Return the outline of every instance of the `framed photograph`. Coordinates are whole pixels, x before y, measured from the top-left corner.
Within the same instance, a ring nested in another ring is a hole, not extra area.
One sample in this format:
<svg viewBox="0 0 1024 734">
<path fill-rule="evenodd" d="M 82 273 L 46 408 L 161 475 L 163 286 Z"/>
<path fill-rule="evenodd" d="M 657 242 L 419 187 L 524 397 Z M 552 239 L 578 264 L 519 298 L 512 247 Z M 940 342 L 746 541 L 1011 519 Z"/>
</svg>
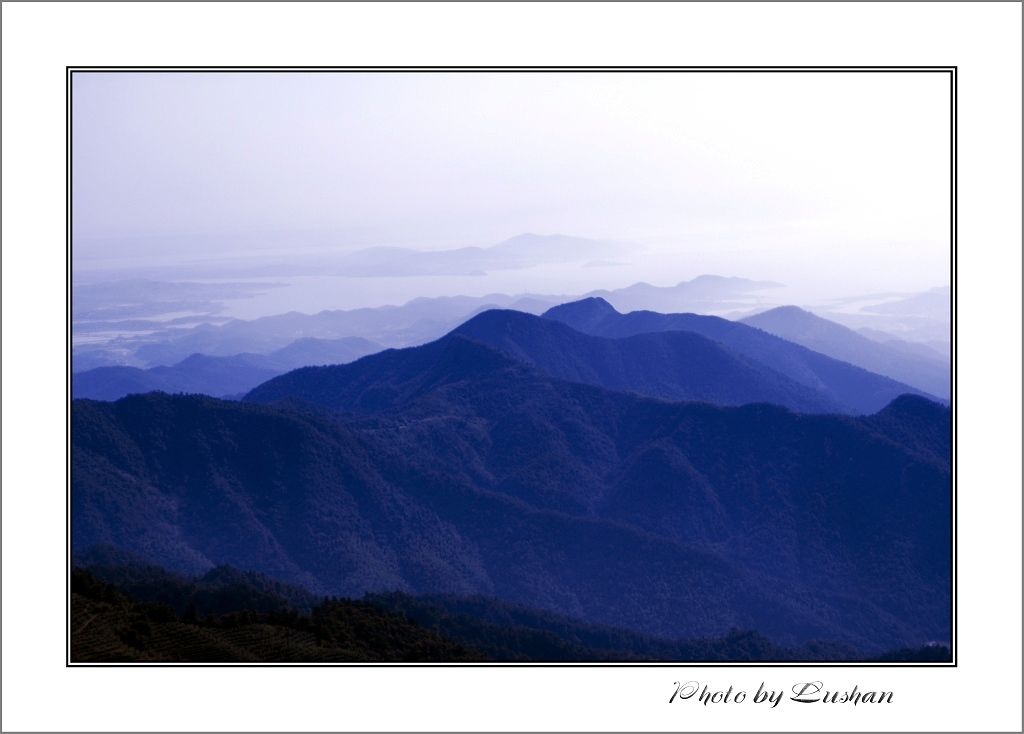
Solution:
<svg viewBox="0 0 1024 734">
<path fill-rule="evenodd" d="M 89 711 L 105 679 L 199 689 L 195 712 L 170 715 L 176 728 L 212 710 L 216 685 L 251 698 L 250 676 L 287 690 L 342 688 L 346 721 L 317 704 L 290 720 L 282 708 L 223 727 L 633 729 L 842 728 L 855 716 L 865 730 L 969 718 L 933 681 L 978 681 L 980 668 L 965 669 L 964 644 L 985 648 L 964 592 L 989 577 L 964 570 L 963 542 L 977 531 L 964 499 L 961 446 L 977 467 L 977 436 L 964 442 L 958 418 L 962 304 L 959 63 L 909 63 L 695 64 L 639 62 L 543 63 L 501 56 L 430 65 L 400 55 L 386 63 L 181 64 L 145 55 L 115 63 L 65 65 L 66 189 L 64 671 Z M 377 19 L 362 8 L 305 9 L 293 18 Z M 96 722 L 145 729 L 143 708 L 131 705 Z M 644 9 L 643 17 L 679 20 L 716 15 L 706 8 Z M 531 708 L 494 719 L 495 691 L 532 701 Z M 472 6 L 469 11 L 523 25 L 536 14 Z M 411 704 L 399 710 L 383 703 L 394 694 Z M 998 706 L 984 723 L 1009 722 Z"/>
</svg>

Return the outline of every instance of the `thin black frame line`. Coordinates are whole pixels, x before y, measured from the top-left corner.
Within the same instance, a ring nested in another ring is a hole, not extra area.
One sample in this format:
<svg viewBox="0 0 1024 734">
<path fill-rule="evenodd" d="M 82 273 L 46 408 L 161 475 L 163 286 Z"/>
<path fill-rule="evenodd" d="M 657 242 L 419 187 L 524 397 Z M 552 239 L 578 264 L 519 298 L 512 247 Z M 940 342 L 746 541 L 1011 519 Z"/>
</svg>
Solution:
<svg viewBox="0 0 1024 734">
<path fill-rule="evenodd" d="M 67 544 L 66 555 L 66 618 L 67 658 L 70 663 L 71 656 L 71 637 L 72 615 L 71 607 L 72 537 L 71 497 L 72 475 L 71 465 L 72 439 L 72 358 L 73 351 L 72 330 L 73 317 L 72 312 L 72 225 L 73 221 L 72 204 L 73 165 L 72 150 L 72 74 L 67 72 L 65 84 L 66 108 L 66 131 L 65 138 L 67 177 L 65 185 L 66 245 L 65 267 L 67 280 L 65 290 L 67 302 L 65 311 L 67 340 L 66 345 L 66 382 L 67 398 L 65 435 L 67 443 L 65 450 L 65 476 L 67 484 L 66 501 L 66 519 L 65 540 Z"/>
<path fill-rule="evenodd" d="M 681 668 L 811 668 L 933 668 L 937 667 L 952 668 L 956 666 L 947 661 L 932 662 L 906 661 L 852 663 L 846 662 L 811 661 L 802 662 L 784 661 L 731 662 L 727 661 L 702 662 L 682 660 L 672 661 L 625 661 L 515 662 L 489 661 L 469 663 L 463 662 L 280 662 L 177 662 L 164 661 L 104 662 L 95 661 L 69 664 L 65 667 L 83 668 L 156 667 L 176 668 L 189 667 L 197 668 L 224 667 L 250 668 L 255 667 L 300 668 L 368 668 L 481 668 L 573 667 L 578 668 Z"/>
<path fill-rule="evenodd" d="M 955 119 L 955 68 L 953 68 L 950 80 L 952 117 Z M 955 212 L 955 169 L 953 163 L 953 170 L 951 171 L 952 191 L 951 221 L 955 222 L 954 214 Z M 69 91 L 69 103 L 68 124 L 69 127 L 68 140 L 65 145 L 69 155 L 69 173 L 71 170 L 70 145 L 71 134 L 70 132 L 71 118 L 70 89 Z M 70 193 L 71 182 L 69 176 L 68 191 L 65 193 L 68 200 L 67 204 L 69 219 L 66 227 L 70 230 L 71 222 L 71 206 L 70 202 L 71 198 Z M 763 664 L 789 665 L 804 664 L 800 662 L 794 661 L 762 661 Z M 955 124 L 950 132 L 950 144 L 955 156 Z M 954 537 L 952 533 L 954 526 L 953 514 L 954 512 L 955 498 L 951 504 L 951 523 L 950 527 L 951 535 Z M 950 596 L 951 612 L 955 599 L 955 585 L 952 585 L 952 593 Z M 950 631 L 950 645 L 952 645 L 955 634 L 955 630 L 951 619 L 951 624 L 953 628 Z M 633 663 L 637 665 L 643 665 L 658 664 L 658 661 L 650 661 Z M 69 652 L 70 650 L 70 588 L 69 591 L 69 600 L 68 604 L 69 614 Z M 953 552 L 954 543 L 950 544 L 950 556 L 951 566 L 954 558 Z M 69 529 L 69 537 L 71 533 L 70 510 L 70 498 L 69 501 L 68 519 Z M 564 662 L 550 662 L 546 664 L 572 664 L 564 660 Z M 953 262 L 955 258 L 955 243 L 952 243 Z M 69 418 L 69 435 L 70 433 L 70 415 L 71 409 L 69 400 L 69 406 L 68 410 Z M 69 73 L 67 86 L 70 87 L 71 72 L 69 67 Z M 69 460 L 68 473 L 70 488 L 70 479 L 71 469 Z M 439 664 L 450 665 L 454 663 L 424 663 L 427 664 Z M 951 321 L 950 326 L 950 334 L 952 338 L 953 327 Z M 397 663 L 382 663 L 389 667 Z M 955 667 L 955 651 L 953 651 L 953 664 Z M 933 663 L 926 666 L 931 666 L 936 664 L 941 665 L 945 663 Z M 722 664 L 724 663 L 699 663 L 702 664 Z M 733 665 L 737 663 L 730 663 L 726 662 L 723 664 Z M 830 663 L 834 665 L 841 665 L 844 663 Z M 354 664 L 364 665 L 368 663 L 355 663 Z M 472 666 L 480 663 L 468 663 Z M 69 324 L 68 331 L 70 338 L 70 326 Z M 68 307 L 70 310 L 70 295 Z M 951 356 L 951 365 L 954 360 Z M 611 663 L 597 663 L 600 664 L 613 664 Z M 70 558 L 70 547 L 69 549 L 69 560 Z M 69 378 L 69 388 L 70 386 L 70 376 Z M 70 440 L 69 442 L 69 452 L 70 450 Z M 868 665 L 858 665 L 862 667 Z M 69 356 L 69 365 L 70 363 L 70 354 Z M 951 432 L 952 430 L 952 421 L 951 423 Z M 574 664 L 582 664 L 578 662 Z M 70 231 L 69 232 L 69 240 L 70 238 Z"/>
<path fill-rule="evenodd" d="M 66 232 L 66 336 L 67 403 L 66 414 L 66 563 L 67 667 L 386 667 L 666 667 L 682 665 L 688 667 L 852 667 L 856 668 L 957 667 L 956 520 L 956 359 L 955 340 L 956 306 L 957 179 L 957 66 L 918 67 L 507 67 L 86 67 L 67 65 L 66 70 L 66 184 L 65 188 Z M 881 663 L 838 661 L 692 661 L 584 662 L 580 661 L 495 663 L 226 663 L 72 663 L 71 658 L 71 596 L 70 587 L 72 535 L 71 508 L 71 456 L 72 434 L 71 407 L 72 301 L 71 297 L 73 248 L 72 225 L 73 208 L 72 183 L 73 170 L 72 95 L 73 73 L 95 71 L 131 72 L 137 69 L 152 72 L 172 72 L 182 69 L 215 73 L 219 71 L 265 73 L 305 71 L 341 72 L 357 70 L 406 71 L 418 72 L 492 70 L 515 71 L 656 71 L 664 73 L 705 72 L 790 72 L 811 73 L 820 71 L 881 73 L 910 71 L 950 73 L 951 143 L 951 316 L 950 328 L 951 348 L 951 543 L 951 661 L 928 663 L 891 662 Z"/>
<path fill-rule="evenodd" d="M 956 301 L 957 297 L 956 272 L 958 233 L 957 200 L 958 194 L 957 182 L 958 148 L 957 144 L 958 122 L 957 69 L 953 68 L 950 81 L 952 115 L 950 136 L 951 140 L 951 197 L 950 206 L 951 228 L 951 266 L 950 375 L 951 389 L 950 400 L 952 501 L 951 506 L 951 650 L 955 667 L 957 659 L 957 643 L 958 597 L 957 590 L 958 568 L 958 557 L 956 543 L 958 484 L 956 480 L 958 465 L 956 458 L 957 445 L 956 438 L 957 393 L 956 384 L 956 324 L 957 316 Z"/>
<path fill-rule="evenodd" d="M 266 67 L 228 66 L 114 66 L 69 65 L 65 68 L 71 72 L 100 73 L 173 73 L 186 71 L 196 73 L 325 73 L 364 72 L 439 73 L 507 72 L 514 71 L 541 73 L 547 72 L 644 73 L 870 73 L 924 73 L 947 72 L 956 68 L 955 66 L 823 66 L 795 67 L 703 66 L 688 67 L 644 66 L 441 66 L 270 66 Z"/>
</svg>

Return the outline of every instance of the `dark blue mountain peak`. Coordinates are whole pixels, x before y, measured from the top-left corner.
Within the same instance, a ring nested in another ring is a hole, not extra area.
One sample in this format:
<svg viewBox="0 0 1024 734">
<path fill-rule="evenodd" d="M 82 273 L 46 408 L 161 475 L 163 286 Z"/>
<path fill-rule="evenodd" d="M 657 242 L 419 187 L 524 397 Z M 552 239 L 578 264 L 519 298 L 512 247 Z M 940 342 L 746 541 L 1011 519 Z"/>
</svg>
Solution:
<svg viewBox="0 0 1024 734">
<path fill-rule="evenodd" d="M 910 394 L 903 394 L 894 399 L 877 414 L 930 420 L 947 416 L 950 412 L 950 407 L 918 395 Z"/>
<path fill-rule="evenodd" d="M 537 316 L 520 311 L 497 308 L 490 308 L 475 315 L 450 333 L 454 334 L 463 333 L 474 327 L 493 325 L 501 325 L 515 323 L 524 323 L 538 320 Z"/>
<path fill-rule="evenodd" d="M 563 304 L 550 308 L 542 314 L 543 318 L 560 321 L 572 325 L 576 324 L 587 325 L 595 324 L 608 317 L 621 315 L 608 301 L 600 297 L 589 297 L 581 300 Z"/>
<path fill-rule="evenodd" d="M 688 330 L 684 324 L 673 330 L 639 329 L 630 334 L 601 334 L 601 322 L 614 323 L 630 317 L 645 317 L 640 311 L 625 317 L 600 298 L 567 304 L 571 308 L 551 309 L 543 318 L 515 311 L 492 310 L 478 315 L 453 331 L 488 344 L 515 359 L 562 379 L 620 390 L 632 391 L 666 400 L 704 400 L 723 405 L 736 405 L 748 402 L 774 402 L 800 412 L 850 412 L 842 404 L 741 355 L 708 336 Z M 735 328 L 734 323 L 720 320 L 728 328 Z M 650 317 L 664 317 L 650 312 Z"/>
<path fill-rule="evenodd" d="M 593 335 L 611 337 L 620 336 L 609 332 L 606 327 L 610 324 L 618 323 L 625 316 L 619 312 L 607 301 L 600 297 L 592 297 L 554 307 L 542 313 L 542 318 L 563 323 L 581 332 Z"/>
</svg>

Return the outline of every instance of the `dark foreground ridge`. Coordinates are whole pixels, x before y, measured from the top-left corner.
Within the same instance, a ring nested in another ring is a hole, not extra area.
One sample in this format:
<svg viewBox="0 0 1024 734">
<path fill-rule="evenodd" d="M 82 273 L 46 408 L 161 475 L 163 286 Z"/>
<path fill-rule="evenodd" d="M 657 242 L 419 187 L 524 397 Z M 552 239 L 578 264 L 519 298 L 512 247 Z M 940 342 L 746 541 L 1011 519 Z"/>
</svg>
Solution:
<svg viewBox="0 0 1024 734">
<path fill-rule="evenodd" d="M 754 629 L 785 646 L 829 638 L 871 652 L 949 638 L 950 536 L 949 410 L 912 399 L 876 416 L 798 415 L 777 406 L 758 404 L 731 408 L 699 403 L 671 403 L 552 378 L 462 336 L 443 345 L 452 358 L 410 365 L 421 352 L 408 350 L 385 370 L 361 370 L 360 364 L 291 372 L 293 394 L 317 405 L 310 410 L 191 396 L 143 395 L 108 403 L 75 400 L 72 407 L 72 525 L 74 550 L 103 542 L 140 553 L 174 571 L 197 575 L 224 564 L 253 569 L 324 595 L 359 597 L 368 592 L 480 594 L 660 637 L 714 637 L 734 628 Z"/>
<path fill-rule="evenodd" d="M 71 662 L 294 662 L 317 663 L 361 662 L 482 662 L 487 657 L 384 609 L 353 600 L 327 600 L 315 607 L 309 615 L 284 606 L 261 612 L 242 607 L 219 615 L 207 613 L 202 617 L 192 603 L 181 616 L 168 604 L 156 602 L 137 602 L 116 590 L 115 586 L 97 581 L 86 571 L 74 569 L 71 581 Z"/>
<path fill-rule="evenodd" d="M 627 630 L 590 624 L 490 598 L 446 596 L 419 598 L 397 592 L 368 596 L 361 601 L 327 598 L 301 613 L 279 597 L 274 605 L 263 587 L 268 582 L 285 586 L 254 573 L 222 567 L 217 578 L 186 579 L 149 564 L 140 566 L 91 566 L 89 571 L 76 568 L 71 578 L 72 612 L 71 662 L 380 663 L 426 662 L 455 663 L 503 662 L 788 661 L 949 661 L 949 648 L 937 645 L 891 651 L 869 659 L 849 646 L 817 640 L 795 649 L 782 648 L 758 633 L 734 629 L 721 638 L 697 640 L 666 640 L 638 634 Z M 122 587 L 100 580 L 111 576 L 135 585 L 137 593 L 129 596 Z M 293 593 L 301 597 L 310 593 L 296 588 Z"/>
</svg>

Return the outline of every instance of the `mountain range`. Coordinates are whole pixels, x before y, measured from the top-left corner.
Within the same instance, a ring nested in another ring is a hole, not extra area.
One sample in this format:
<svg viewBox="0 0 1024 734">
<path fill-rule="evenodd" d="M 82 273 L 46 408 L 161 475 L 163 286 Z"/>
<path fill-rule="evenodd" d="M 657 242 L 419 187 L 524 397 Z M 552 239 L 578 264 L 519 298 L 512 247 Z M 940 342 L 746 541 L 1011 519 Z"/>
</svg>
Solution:
<svg viewBox="0 0 1024 734">
<path fill-rule="evenodd" d="M 104 366 L 71 374 L 72 397 L 102 400 L 115 400 L 128 394 L 154 391 L 196 393 L 220 397 L 239 397 L 261 383 L 277 375 L 304 365 L 345 363 L 379 350 L 380 346 L 359 337 L 331 340 L 305 337 L 267 355 L 247 353 L 218 357 L 196 353 L 171 366 L 158 366 L 147 369 L 123 366 Z"/>
<path fill-rule="evenodd" d="M 482 597 L 489 615 L 521 604 L 535 616 L 556 615 L 670 640 L 719 638 L 744 629 L 792 650 L 823 640 L 842 659 L 951 639 L 951 410 L 942 400 L 923 390 L 808 348 L 746 323 L 687 313 L 619 312 L 603 298 L 593 297 L 532 312 L 485 308 L 427 344 L 391 350 L 358 338 L 327 341 L 292 332 L 292 341 L 268 354 L 194 355 L 171 367 L 97 369 L 71 376 L 71 540 L 77 559 L 107 568 L 133 596 L 175 586 L 202 600 L 208 585 L 256 588 L 253 604 L 288 595 L 306 610 L 321 596 L 363 597 L 367 593 L 442 625 L 465 643 L 481 622 L 452 620 Z M 765 318 L 816 325 L 812 315 L 785 310 Z M 162 567 L 133 577 L 140 558 Z M 195 640 L 195 633 L 171 621 L 167 629 Z M 216 390 L 234 401 L 191 394 Z M 849 336 L 826 325 L 814 334 Z M 738 638 L 714 650 L 743 648 Z M 434 595 L 426 606 L 408 595 Z M 198 579 L 191 587 L 170 572 Z M 323 361 L 286 372 L 289 364 Z M 468 304 L 448 302 L 452 314 Z"/>
<path fill-rule="evenodd" d="M 701 400 L 727 405 L 760 402 L 776 403 L 804 412 L 844 412 L 843 406 L 701 335 L 679 331 L 643 334 L 621 339 L 610 339 L 583 334 L 561 323 L 514 311 L 490 310 L 471 319 L 444 338 L 427 345 L 400 350 L 388 350 L 350 365 L 344 380 L 356 390 L 368 383 L 385 384 L 399 391 L 407 390 L 445 363 L 445 354 L 471 348 L 458 343 L 466 340 L 494 347 L 521 364 L 535 366 L 551 376 L 617 390 L 625 390 L 669 400 Z M 294 385 L 307 379 L 303 369 L 262 385 L 250 395 L 265 399 L 287 395 L 307 396 Z M 323 400 L 333 407 L 343 407 L 342 390 Z M 489 355 L 473 355 L 486 360 Z"/>
<path fill-rule="evenodd" d="M 888 314 L 935 320 L 949 320 L 952 297 L 952 289 L 948 286 L 933 288 L 928 291 L 881 304 L 863 307 L 862 311 L 881 314 Z"/>
<path fill-rule="evenodd" d="M 135 395 L 110 403 L 75 400 L 72 406 L 72 539 L 76 550 L 104 542 L 140 553 L 174 571 L 199 574 L 225 562 L 303 586 L 318 594 L 361 595 L 369 591 L 482 594 L 598 623 L 674 638 L 715 636 L 735 627 L 755 630 L 784 645 L 829 638 L 868 652 L 950 637 L 950 411 L 920 396 L 902 395 L 872 416 L 805 414 L 761 401 L 735 407 L 638 395 L 638 389 L 707 390 L 725 375 L 746 389 L 795 390 L 794 380 L 766 380 L 766 369 L 700 335 L 654 332 L 621 339 L 588 336 L 549 319 L 491 311 L 430 345 L 375 354 L 348 365 L 305 368 L 271 379 L 238 403 L 195 396 Z M 663 364 L 679 357 L 689 370 Z M 663 363 L 645 373 L 643 359 Z"/>
<path fill-rule="evenodd" d="M 622 315 L 603 299 L 591 298 L 554 307 L 543 314 L 543 318 L 562 322 L 581 332 L 612 338 L 634 337 L 642 334 L 684 332 L 700 334 L 818 393 L 822 399 L 830 401 L 834 412 L 870 413 L 879 410 L 901 394 L 917 394 L 936 400 L 940 399 L 923 390 L 812 350 L 743 323 L 731 321 L 718 317 L 693 314 L 665 314 L 648 311 L 636 311 Z"/>
<path fill-rule="evenodd" d="M 399 247 L 376 247 L 364 249 L 335 258 L 332 264 L 335 274 L 351 277 L 402 277 L 432 275 L 462 276 L 467 275 L 483 275 L 489 271 L 532 267 L 546 263 L 581 262 L 621 254 L 629 248 L 622 243 L 561 235 L 540 235 L 525 233 L 489 247 L 466 247 L 454 249 L 425 251 Z"/>
<path fill-rule="evenodd" d="M 360 337 L 385 347 L 415 346 L 437 339 L 478 313 L 498 307 L 538 314 L 558 304 L 578 300 L 581 296 L 526 293 L 515 295 L 494 293 L 478 297 L 460 296 L 413 299 L 403 305 L 347 310 L 327 310 L 312 314 L 292 312 L 248 320 L 216 318 L 214 313 L 198 314 L 161 321 L 144 319 L 120 320 L 119 294 L 129 302 L 141 301 L 148 290 L 158 295 L 156 303 L 142 303 L 140 313 L 197 309 L 201 311 L 217 310 L 205 285 L 194 294 L 189 283 L 169 284 L 136 279 L 102 284 L 109 291 L 102 306 L 112 314 L 109 320 L 73 321 L 73 334 L 89 334 L 90 342 L 74 345 L 73 370 L 77 372 L 100 366 L 129 366 L 143 368 L 174 364 L 197 352 L 210 356 L 231 356 L 241 353 L 268 354 L 306 336 L 328 340 Z M 623 310 L 643 308 L 672 311 L 740 308 L 752 305 L 759 298 L 747 294 L 779 285 L 768 282 L 704 275 L 667 288 L 641 283 L 611 291 L 596 291 L 587 295 L 604 297 Z M 229 283 L 224 290 L 227 295 L 249 294 L 242 285 Z M 114 333 L 118 336 L 105 342 L 97 336 L 104 333 Z M 169 301 L 177 292 L 184 300 L 179 304 Z M 252 285 L 274 286 L 270 283 Z"/>
<path fill-rule="evenodd" d="M 783 405 L 799 412 L 868 413 L 877 411 L 900 394 L 915 393 L 938 399 L 913 387 L 826 356 L 744 324 L 710 316 L 640 312 L 621 314 L 601 298 L 592 298 L 548 309 L 542 318 L 514 310 L 488 310 L 466 321 L 450 333 L 467 335 L 561 378 L 672 400 L 704 400 L 729 406 L 758 401 Z M 238 397 L 272 377 L 302 365 L 346 363 L 379 350 L 379 345 L 357 337 L 327 340 L 304 337 L 268 355 L 244 354 L 222 357 L 194 354 L 170 367 L 159 366 L 144 370 L 128 367 L 101 367 L 72 375 L 72 397 L 112 400 L 128 394 L 153 391 L 202 393 L 218 397 Z M 886 349 L 838 325 L 832 326 L 880 351 Z"/>
<path fill-rule="evenodd" d="M 917 356 L 950 364 L 950 345 L 949 341 L 934 340 L 911 342 L 884 331 L 867 327 L 861 327 L 855 330 L 860 334 L 896 350 L 916 354 Z"/>
<path fill-rule="evenodd" d="M 909 384 L 946 400 L 950 397 L 951 372 L 949 363 L 943 359 L 929 357 L 919 351 L 915 353 L 903 348 L 895 348 L 868 338 L 847 327 L 794 306 L 787 306 L 773 309 L 741 319 L 741 323 L 755 327 L 818 352 Z"/>
<path fill-rule="evenodd" d="M 784 287 L 781 283 L 770 281 L 753 281 L 745 278 L 710 275 L 701 275 L 688 282 L 684 281 L 670 287 L 660 287 L 641 282 L 621 289 L 592 291 L 585 294 L 583 298 L 601 298 L 609 302 L 616 308 L 625 312 L 643 310 L 664 312 L 722 310 L 743 306 L 751 294 Z"/>
</svg>

